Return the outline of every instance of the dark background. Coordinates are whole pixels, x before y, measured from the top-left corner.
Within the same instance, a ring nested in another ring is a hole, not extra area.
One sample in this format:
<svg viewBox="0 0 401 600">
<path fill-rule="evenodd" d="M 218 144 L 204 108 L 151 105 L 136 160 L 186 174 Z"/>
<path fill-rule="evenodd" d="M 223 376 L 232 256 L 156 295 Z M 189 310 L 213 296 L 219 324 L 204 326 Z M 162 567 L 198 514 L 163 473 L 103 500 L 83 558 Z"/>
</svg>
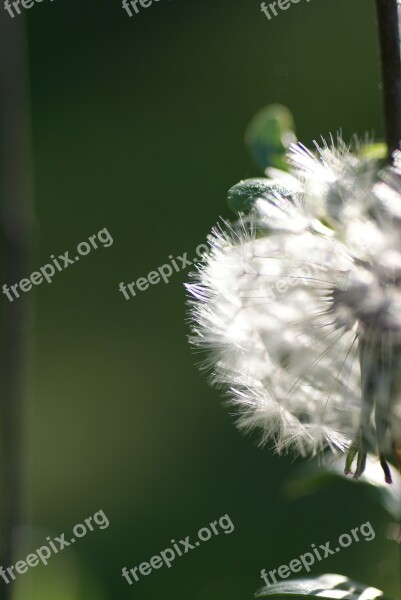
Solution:
<svg viewBox="0 0 401 600">
<path fill-rule="evenodd" d="M 48 536 L 58 536 L 102 508 L 111 522 L 108 529 L 91 533 L 61 554 L 19 578 L 18 600 L 153 600 L 160 598 L 179 600 L 246 600 L 261 586 L 260 569 L 273 569 L 309 550 L 312 543 L 325 543 L 369 519 L 378 534 L 373 542 L 355 544 L 314 567 L 313 573 L 339 572 L 397 594 L 396 546 L 384 540 L 387 517 L 367 496 L 363 487 L 343 484 L 292 503 L 283 495 L 282 484 L 299 465 L 256 446 L 255 439 L 243 437 L 234 429 L 232 417 L 196 366 L 197 359 L 188 346 L 183 272 L 127 301 L 118 290 L 118 283 L 134 281 L 186 251 L 190 258 L 220 216 L 231 217 L 225 201 L 227 189 L 239 180 L 259 173 L 244 149 L 243 136 L 248 121 L 259 108 L 274 101 L 287 105 L 295 115 L 298 137 L 308 145 L 317 137 L 342 129 L 345 138 L 368 131 L 382 134 L 373 0 L 303 0 L 269 22 L 261 12 L 258 0 L 160 0 L 130 19 L 117 0 L 45 0 L 28 11 L 35 188 L 36 240 L 31 272 L 106 226 L 115 241 L 110 248 L 101 248 L 30 293 L 35 302 L 32 351 L 30 403 L 27 418 L 27 499 L 33 531 L 23 558 Z M 121 576 L 122 566 L 136 567 L 169 545 L 170 538 L 181 539 L 228 512 L 236 527 L 232 535 L 221 535 L 130 587 Z"/>
</svg>

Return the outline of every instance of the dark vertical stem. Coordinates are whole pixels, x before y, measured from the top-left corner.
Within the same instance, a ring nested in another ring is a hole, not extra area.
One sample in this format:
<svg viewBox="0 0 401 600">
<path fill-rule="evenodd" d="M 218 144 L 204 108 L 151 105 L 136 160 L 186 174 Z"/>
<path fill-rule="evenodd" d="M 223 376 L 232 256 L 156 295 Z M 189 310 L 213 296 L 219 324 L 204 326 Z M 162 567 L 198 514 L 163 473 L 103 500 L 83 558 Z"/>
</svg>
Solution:
<svg viewBox="0 0 401 600">
<path fill-rule="evenodd" d="M 383 97 L 385 120 L 386 138 L 388 149 L 388 156 L 390 161 L 393 151 L 400 149 L 401 133 L 401 69 L 400 46 L 400 34 L 398 12 L 398 0 L 376 0 L 378 21 L 382 74 Z M 398 524 L 400 528 L 401 520 Z"/>
<path fill-rule="evenodd" d="M 0 287 L 17 283 L 27 275 L 30 233 L 32 223 L 30 149 L 29 94 L 25 28 L 23 14 L 11 19 L 6 11 L 2 10 L 0 16 L 0 246 L 1 274 Z M 11 302 L 3 292 L 0 301 L 2 307 L 0 325 L 0 547 L 0 566 L 8 567 L 16 561 L 15 549 L 17 528 L 21 524 L 24 510 L 23 477 L 24 464 L 23 423 L 26 378 L 25 367 L 27 333 L 29 320 L 27 295 Z M 13 586 L 0 578 L 0 597 L 4 600 L 11 599 Z"/>
<path fill-rule="evenodd" d="M 398 16 L 398 4 L 397 0 L 376 0 L 378 21 L 382 74 L 383 97 L 385 120 L 386 139 L 388 147 L 389 159 L 395 150 L 400 148 L 401 134 L 401 70 L 400 47 L 400 38 Z"/>
<path fill-rule="evenodd" d="M 382 75 L 383 98 L 385 119 L 386 138 L 388 149 L 388 157 L 391 162 L 392 153 L 396 150 L 400 149 L 401 133 L 401 67 L 400 44 L 400 24 L 398 14 L 398 0 L 376 0 L 379 34 Z M 401 519 L 398 526 L 401 527 Z"/>
</svg>

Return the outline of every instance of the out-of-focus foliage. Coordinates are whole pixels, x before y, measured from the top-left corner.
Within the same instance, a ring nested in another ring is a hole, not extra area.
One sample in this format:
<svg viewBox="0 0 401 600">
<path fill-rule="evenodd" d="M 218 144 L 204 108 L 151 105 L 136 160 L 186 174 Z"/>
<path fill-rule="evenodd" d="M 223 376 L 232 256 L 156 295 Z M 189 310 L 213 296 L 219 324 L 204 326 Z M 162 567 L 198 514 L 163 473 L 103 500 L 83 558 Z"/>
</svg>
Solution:
<svg viewBox="0 0 401 600">
<path fill-rule="evenodd" d="M 246 131 L 245 138 L 246 145 L 251 155 L 259 167 L 264 171 L 268 168 L 271 167 L 287 170 L 288 168 L 285 155 L 290 144 L 296 141 L 295 126 L 293 117 L 289 109 L 282 105 L 274 104 L 265 107 L 258 111 L 249 124 Z"/>
<path fill-rule="evenodd" d="M 287 496 L 294 500 L 317 492 L 329 485 L 343 482 L 347 485 L 354 485 L 361 486 L 366 492 L 371 497 L 396 520 L 401 519 L 401 478 L 396 468 L 390 465 L 390 470 L 392 478 L 392 485 L 384 481 L 383 472 L 378 459 L 374 456 L 368 455 L 365 472 L 357 481 L 344 475 L 345 456 L 334 462 L 333 461 L 321 466 L 315 461 L 302 465 L 286 484 L 284 488 Z"/>
</svg>

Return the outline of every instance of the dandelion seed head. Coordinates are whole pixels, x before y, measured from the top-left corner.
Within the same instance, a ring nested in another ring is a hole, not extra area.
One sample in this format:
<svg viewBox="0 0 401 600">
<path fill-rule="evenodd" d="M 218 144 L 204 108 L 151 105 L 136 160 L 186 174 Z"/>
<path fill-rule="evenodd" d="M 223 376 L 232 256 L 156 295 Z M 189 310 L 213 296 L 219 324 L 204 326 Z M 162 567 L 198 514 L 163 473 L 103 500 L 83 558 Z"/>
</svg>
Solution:
<svg viewBox="0 0 401 600">
<path fill-rule="evenodd" d="M 291 146 L 289 154 L 291 173 L 271 172 L 278 184 L 257 200 L 251 213 L 234 224 L 223 223 L 214 228 L 209 239 L 210 253 L 186 286 L 189 291 L 193 344 L 208 352 L 203 367 L 211 369 L 211 382 L 226 389 L 230 403 L 236 410 L 238 427 L 246 431 L 259 430 L 261 445 L 270 444 L 280 453 L 292 450 L 302 455 L 314 455 L 327 446 L 336 453 L 352 448 L 361 430 L 364 444 L 378 444 L 381 455 L 394 435 L 401 442 L 401 390 L 396 373 L 401 365 L 401 246 L 397 223 L 401 218 L 401 153 L 396 154 L 393 168 L 380 172 L 372 161 L 360 158 L 338 138 L 336 145 L 324 143 L 312 152 L 300 144 Z M 363 450 L 359 449 L 358 469 L 363 470 Z M 391 434 L 391 413 L 396 424 Z"/>
</svg>

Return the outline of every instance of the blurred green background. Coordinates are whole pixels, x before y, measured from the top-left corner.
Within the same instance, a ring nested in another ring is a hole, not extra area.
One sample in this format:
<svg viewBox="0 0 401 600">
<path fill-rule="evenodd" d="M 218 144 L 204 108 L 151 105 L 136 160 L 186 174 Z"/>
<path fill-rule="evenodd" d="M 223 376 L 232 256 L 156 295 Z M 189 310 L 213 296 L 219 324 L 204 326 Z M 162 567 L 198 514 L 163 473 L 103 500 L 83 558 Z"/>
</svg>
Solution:
<svg viewBox="0 0 401 600">
<path fill-rule="evenodd" d="M 184 285 L 189 273 L 182 272 L 127 301 L 118 290 L 119 282 L 132 282 L 186 251 L 190 258 L 220 216 L 231 217 L 225 201 L 227 189 L 241 179 L 259 174 L 244 148 L 243 135 L 251 116 L 266 103 L 279 102 L 288 106 L 295 116 L 298 137 L 305 143 L 340 129 L 348 140 L 353 132 L 382 134 L 373 0 L 304 0 L 270 22 L 261 12 L 259 0 L 161 0 L 130 19 L 118 1 L 47 0 L 28 11 L 37 232 L 32 271 L 46 263 L 50 254 L 61 254 L 106 226 L 115 241 L 112 247 L 99 249 L 34 292 L 35 308 L 28 429 L 27 485 L 34 540 L 43 544 L 47 535 L 57 536 L 102 508 L 110 520 L 110 528 L 90 534 L 43 566 L 21 576 L 21 600 L 153 600 L 160 597 L 170 600 L 245 600 L 261 586 L 260 569 L 273 569 L 307 551 L 312 543 L 325 543 L 369 519 L 377 532 L 376 540 L 353 545 L 314 567 L 312 573 L 341 572 L 397 595 L 396 547 L 384 539 L 388 517 L 367 497 L 362 487 L 341 485 L 291 504 L 279 490 L 299 463 L 256 447 L 255 439 L 239 435 L 218 391 L 212 389 L 195 365 L 199 358 L 188 347 Z M 236 528 L 232 535 L 221 535 L 130 587 L 121 575 L 122 566 L 133 567 L 159 553 L 171 540 L 184 538 L 228 512 Z"/>
</svg>

